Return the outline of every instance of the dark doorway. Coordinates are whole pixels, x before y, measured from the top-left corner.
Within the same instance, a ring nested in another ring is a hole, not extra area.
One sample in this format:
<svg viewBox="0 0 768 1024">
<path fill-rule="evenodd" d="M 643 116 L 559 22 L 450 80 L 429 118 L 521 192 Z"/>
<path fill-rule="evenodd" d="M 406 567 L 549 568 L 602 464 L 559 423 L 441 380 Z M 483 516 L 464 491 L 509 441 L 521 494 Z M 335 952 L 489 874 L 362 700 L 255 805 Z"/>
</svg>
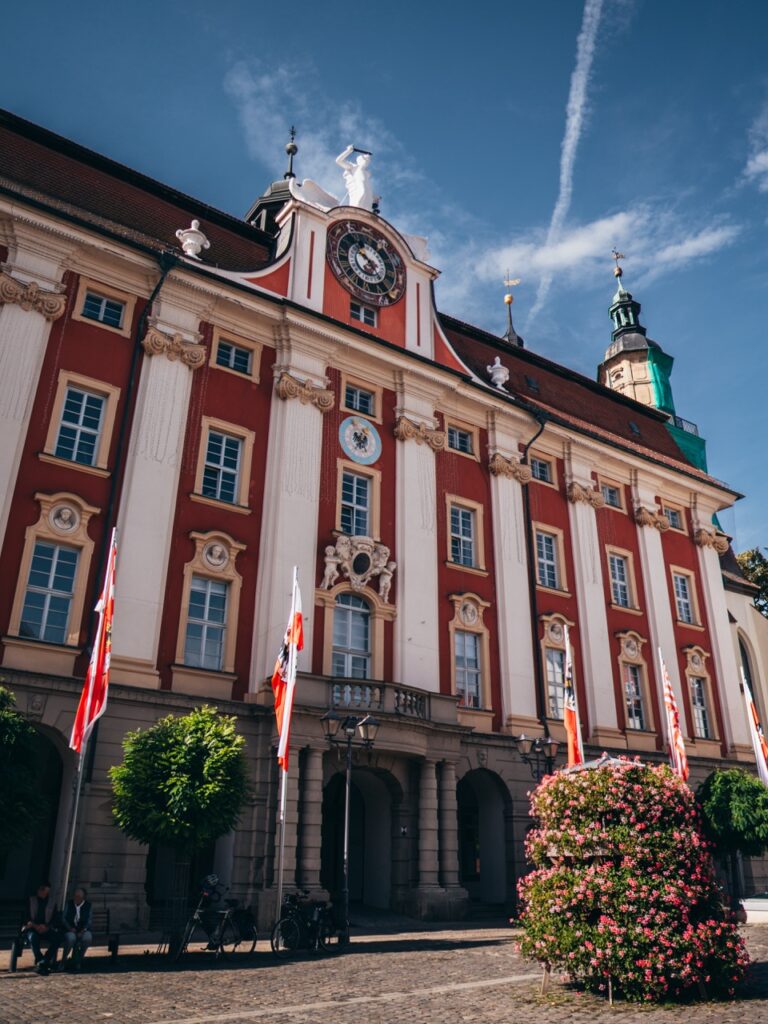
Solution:
<svg viewBox="0 0 768 1024">
<path fill-rule="evenodd" d="M 460 881 L 473 900 L 487 904 L 504 904 L 507 899 L 506 816 L 505 811 L 508 794 L 502 780 L 494 773 L 485 769 L 475 769 L 458 781 L 457 793 Z"/>
</svg>

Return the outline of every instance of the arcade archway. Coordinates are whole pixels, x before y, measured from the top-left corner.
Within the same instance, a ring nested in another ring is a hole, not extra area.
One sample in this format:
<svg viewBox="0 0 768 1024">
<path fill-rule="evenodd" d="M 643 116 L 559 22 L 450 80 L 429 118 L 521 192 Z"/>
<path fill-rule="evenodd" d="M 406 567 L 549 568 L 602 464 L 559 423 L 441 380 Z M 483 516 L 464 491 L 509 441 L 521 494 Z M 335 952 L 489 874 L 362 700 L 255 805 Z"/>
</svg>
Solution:
<svg viewBox="0 0 768 1024">
<path fill-rule="evenodd" d="M 509 794 L 502 780 L 494 773 L 486 769 L 476 769 L 469 772 L 458 781 L 457 790 L 460 882 L 472 900 L 486 904 L 506 904 L 508 897 L 507 856 L 507 808 Z"/>
</svg>

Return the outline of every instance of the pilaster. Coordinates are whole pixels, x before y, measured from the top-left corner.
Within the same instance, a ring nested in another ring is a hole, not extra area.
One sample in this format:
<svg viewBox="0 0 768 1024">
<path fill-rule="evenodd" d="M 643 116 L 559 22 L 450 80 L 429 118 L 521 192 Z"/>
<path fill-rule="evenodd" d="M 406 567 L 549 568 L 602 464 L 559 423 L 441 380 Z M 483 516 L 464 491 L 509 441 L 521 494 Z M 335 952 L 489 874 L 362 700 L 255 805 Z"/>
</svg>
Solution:
<svg viewBox="0 0 768 1024">
<path fill-rule="evenodd" d="M 304 768 L 304 784 L 302 788 L 301 809 L 301 861 L 298 872 L 300 884 L 314 894 L 318 893 L 321 888 L 320 878 L 321 866 L 321 845 L 323 782 L 323 750 L 311 747 L 307 750 Z"/>
<path fill-rule="evenodd" d="M 420 777 L 419 800 L 419 889 L 438 887 L 438 810 L 436 764 L 434 760 L 427 759 L 422 763 Z"/>
</svg>

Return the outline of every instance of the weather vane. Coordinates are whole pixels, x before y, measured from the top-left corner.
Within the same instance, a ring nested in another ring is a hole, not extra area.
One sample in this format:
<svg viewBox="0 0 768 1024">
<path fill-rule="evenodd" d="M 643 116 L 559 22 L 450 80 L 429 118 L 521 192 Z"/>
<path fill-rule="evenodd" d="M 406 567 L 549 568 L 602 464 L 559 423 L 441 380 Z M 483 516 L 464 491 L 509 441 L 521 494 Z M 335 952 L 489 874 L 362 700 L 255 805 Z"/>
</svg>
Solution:
<svg viewBox="0 0 768 1024">
<path fill-rule="evenodd" d="M 514 300 L 512 293 L 508 291 L 504 297 L 504 301 L 507 307 L 508 317 L 508 323 L 507 330 L 504 336 L 511 344 L 522 345 L 522 341 L 516 333 L 514 329 L 512 320 L 511 307 Z M 508 288 L 512 288 L 520 284 L 520 278 L 511 278 L 508 268 L 504 280 L 504 285 Z"/>
<path fill-rule="evenodd" d="M 624 254 L 620 252 L 614 247 L 612 251 L 612 255 L 616 263 L 616 266 L 614 270 L 614 277 L 621 278 L 623 274 L 623 268 L 620 266 L 619 261 L 625 258 Z"/>
</svg>

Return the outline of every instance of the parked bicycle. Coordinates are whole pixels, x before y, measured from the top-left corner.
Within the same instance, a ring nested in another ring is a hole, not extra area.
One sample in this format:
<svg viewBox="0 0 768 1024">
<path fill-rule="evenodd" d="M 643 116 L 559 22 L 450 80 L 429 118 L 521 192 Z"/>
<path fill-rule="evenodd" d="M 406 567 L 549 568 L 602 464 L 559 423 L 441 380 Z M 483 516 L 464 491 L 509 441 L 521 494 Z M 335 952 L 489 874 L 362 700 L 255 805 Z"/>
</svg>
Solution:
<svg viewBox="0 0 768 1024">
<path fill-rule="evenodd" d="M 329 954 L 338 952 L 347 940 L 346 931 L 337 927 L 332 906 L 325 902 L 309 901 L 309 890 L 300 890 L 293 894 L 286 894 L 283 900 L 281 917 L 274 925 L 271 936 L 271 948 L 276 957 L 283 958 L 303 950 L 319 951 Z"/>
<path fill-rule="evenodd" d="M 216 875 L 210 874 L 202 882 L 198 903 L 186 924 L 180 944 L 173 958 L 177 963 L 195 938 L 195 933 L 199 931 L 205 935 L 208 944 L 202 946 L 203 950 L 215 953 L 215 958 L 228 957 L 236 951 L 250 954 L 255 950 L 257 939 L 256 923 L 250 908 L 240 908 L 236 900 L 224 898 L 224 909 L 217 909 L 224 892 Z"/>
</svg>

